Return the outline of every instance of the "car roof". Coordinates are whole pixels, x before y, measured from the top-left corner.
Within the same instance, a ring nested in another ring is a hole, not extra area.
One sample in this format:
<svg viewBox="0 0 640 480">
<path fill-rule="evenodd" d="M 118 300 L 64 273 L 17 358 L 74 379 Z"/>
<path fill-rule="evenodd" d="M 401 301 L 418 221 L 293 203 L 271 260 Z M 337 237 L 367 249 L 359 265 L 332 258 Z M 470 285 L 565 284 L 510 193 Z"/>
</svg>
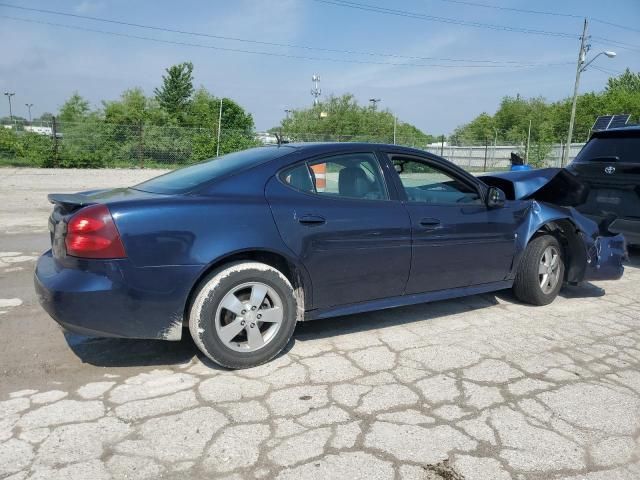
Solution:
<svg viewBox="0 0 640 480">
<path fill-rule="evenodd" d="M 390 144 L 361 142 L 315 142 L 295 143 L 285 143 L 282 146 L 292 147 L 302 152 L 309 154 L 315 154 L 330 153 L 336 151 L 356 151 L 382 149 L 388 151 L 394 151 L 419 154 L 424 155 L 426 151 L 414 148 Z"/>
<path fill-rule="evenodd" d="M 597 138 L 618 137 L 616 138 L 625 137 L 640 137 L 640 125 L 628 125 L 630 126 L 619 127 L 606 130 L 597 131 L 593 132 L 591 138 Z"/>
</svg>

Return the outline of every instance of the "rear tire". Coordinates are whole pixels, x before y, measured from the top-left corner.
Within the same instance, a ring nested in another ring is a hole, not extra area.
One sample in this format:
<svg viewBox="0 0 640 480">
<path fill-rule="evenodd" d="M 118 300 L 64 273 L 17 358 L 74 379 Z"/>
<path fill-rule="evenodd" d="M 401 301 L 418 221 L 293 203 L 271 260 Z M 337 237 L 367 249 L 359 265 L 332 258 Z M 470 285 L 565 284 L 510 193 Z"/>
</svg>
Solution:
<svg viewBox="0 0 640 480">
<path fill-rule="evenodd" d="M 550 235 L 541 235 L 530 241 L 526 248 L 517 271 L 513 287 L 514 294 L 520 301 L 538 306 L 550 304 L 557 296 L 563 284 L 565 268 L 564 263 L 563 250 L 557 239 Z"/>
<path fill-rule="evenodd" d="M 269 361 L 284 349 L 291 337 L 296 325 L 297 306 L 293 288 L 288 280 L 280 271 L 266 264 L 255 262 L 240 262 L 227 265 L 209 275 L 201 282 L 189 313 L 189 329 L 196 345 L 206 356 L 221 366 L 235 369 L 253 367 Z"/>
</svg>

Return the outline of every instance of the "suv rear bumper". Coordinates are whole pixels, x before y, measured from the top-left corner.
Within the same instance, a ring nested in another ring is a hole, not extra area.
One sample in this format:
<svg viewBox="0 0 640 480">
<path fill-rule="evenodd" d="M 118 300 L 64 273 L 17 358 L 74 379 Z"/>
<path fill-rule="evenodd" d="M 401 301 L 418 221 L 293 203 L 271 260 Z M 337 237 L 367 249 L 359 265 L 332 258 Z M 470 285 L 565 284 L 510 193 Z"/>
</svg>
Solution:
<svg viewBox="0 0 640 480">
<path fill-rule="evenodd" d="M 608 225 L 608 230 L 614 234 L 622 234 L 626 241 L 627 245 L 640 245 L 640 219 L 622 218 L 617 218 Z M 588 214 L 584 214 L 599 224 L 606 219 L 606 217 Z"/>
</svg>

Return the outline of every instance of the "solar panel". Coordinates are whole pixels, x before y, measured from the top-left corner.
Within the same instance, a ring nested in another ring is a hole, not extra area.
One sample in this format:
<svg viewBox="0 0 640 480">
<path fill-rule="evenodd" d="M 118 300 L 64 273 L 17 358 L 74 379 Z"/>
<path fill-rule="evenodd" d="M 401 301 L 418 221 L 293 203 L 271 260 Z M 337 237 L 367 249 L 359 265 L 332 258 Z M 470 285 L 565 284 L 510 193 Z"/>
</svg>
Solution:
<svg viewBox="0 0 640 480">
<path fill-rule="evenodd" d="M 631 116 L 630 114 L 622 114 L 620 115 L 614 115 L 613 118 L 609 124 L 608 129 L 625 126 L 628 122 Z"/>
<path fill-rule="evenodd" d="M 606 115 L 602 116 L 598 116 L 591 130 L 596 131 L 607 130 L 609 126 L 610 123 L 614 117 L 614 115 Z"/>
</svg>

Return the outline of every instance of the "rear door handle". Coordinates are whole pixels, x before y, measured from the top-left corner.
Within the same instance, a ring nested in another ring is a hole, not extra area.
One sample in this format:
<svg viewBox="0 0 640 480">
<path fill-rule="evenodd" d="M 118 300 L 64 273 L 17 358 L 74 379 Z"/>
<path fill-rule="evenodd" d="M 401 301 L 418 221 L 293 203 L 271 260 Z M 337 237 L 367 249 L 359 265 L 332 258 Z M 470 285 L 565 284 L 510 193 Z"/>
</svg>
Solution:
<svg viewBox="0 0 640 480">
<path fill-rule="evenodd" d="M 304 215 L 300 217 L 299 216 L 298 220 L 300 224 L 312 226 L 315 225 L 321 225 L 326 223 L 326 219 L 324 217 L 317 215 Z"/>
<path fill-rule="evenodd" d="M 419 221 L 420 225 L 426 229 L 433 230 L 440 228 L 441 228 L 441 223 L 439 219 L 433 218 L 423 218 Z"/>
</svg>

